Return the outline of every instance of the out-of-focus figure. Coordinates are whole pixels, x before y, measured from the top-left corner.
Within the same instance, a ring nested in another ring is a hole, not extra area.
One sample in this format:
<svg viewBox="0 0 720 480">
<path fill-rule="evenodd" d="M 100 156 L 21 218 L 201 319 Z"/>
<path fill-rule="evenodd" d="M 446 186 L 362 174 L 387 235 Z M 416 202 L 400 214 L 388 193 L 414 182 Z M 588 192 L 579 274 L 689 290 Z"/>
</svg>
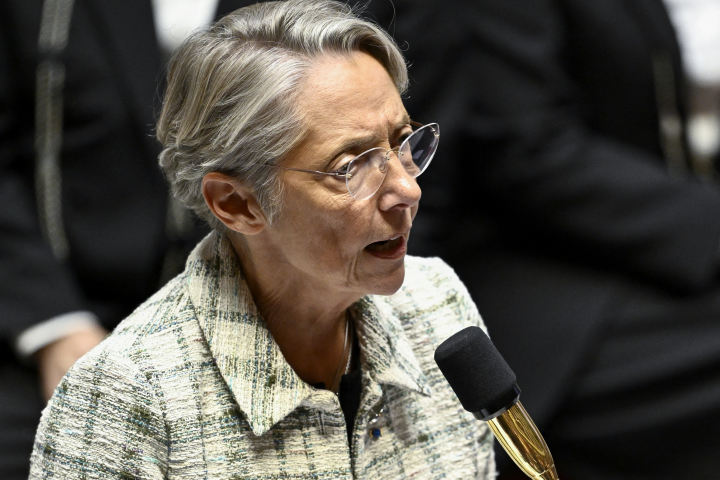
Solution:
<svg viewBox="0 0 720 480">
<path fill-rule="evenodd" d="M 589 480 L 717 478 L 720 418 L 720 289 L 718 274 L 720 239 L 720 188 L 691 159 L 686 138 L 686 88 L 679 46 L 666 8 L 662 0 L 484 0 L 479 2 L 398 0 L 392 32 L 401 46 L 407 41 L 411 83 L 408 110 L 419 118 L 432 118 L 443 125 L 443 144 L 433 176 L 421 179 L 423 208 L 413 230 L 412 253 L 439 256 L 452 264 L 469 288 L 498 347 L 523 384 L 522 401 L 537 422 L 555 458 L 561 478 Z"/>
<path fill-rule="evenodd" d="M 691 156 L 695 170 L 707 176 L 713 176 L 717 174 L 716 168 L 720 151 L 720 27 L 720 2 L 716 0 L 665 0 L 672 20 L 677 32 L 683 55 L 683 61 L 689 84 L 689 104 L 688 137 Z"/>
<path fill-rule="evenodd" d="M 169 202 L 168 188 L 156 163 L 160 147 L 152 132 L 161 91 L 162 68 L 167 52 L 191 30 L 250 1 L 181 1 L 9 0 L 0 3 L 0 342 L 0 475 L 4 479 L 27 478 L 32 443 L 42 407 L 67 369 L 162 283 L 181 270 L 188 247 L 195 244 L 201 229 L 188 213 Z"/>
</svg>

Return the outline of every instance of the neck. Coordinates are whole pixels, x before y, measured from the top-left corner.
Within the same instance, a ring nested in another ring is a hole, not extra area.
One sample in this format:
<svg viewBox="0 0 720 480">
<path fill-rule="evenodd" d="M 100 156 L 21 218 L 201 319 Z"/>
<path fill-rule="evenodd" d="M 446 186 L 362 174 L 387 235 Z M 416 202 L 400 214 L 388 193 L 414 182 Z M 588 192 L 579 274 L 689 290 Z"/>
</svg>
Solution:
<svg viewBox="0 0 720 480">
<path fill-rule="evenodd" d="M 243 273 L 255 303 L 269 330 L 288 363 L 302 380 L 310 384 L 324 383 L 327 389 L 336 390 L 338 366 L 343 371 L 351 345 L 346 345 L 346 335 L 347 309 L 360 297 L 331 291 L 327 287 L 307 278 L 298 278 L 290 274 L 281 274 L 277 264 L 277 258 L 267 255 L 260 249 L 251 249 L 243 237 L 231 234 L 230 238 L 241 265 Z"/>
</svg>

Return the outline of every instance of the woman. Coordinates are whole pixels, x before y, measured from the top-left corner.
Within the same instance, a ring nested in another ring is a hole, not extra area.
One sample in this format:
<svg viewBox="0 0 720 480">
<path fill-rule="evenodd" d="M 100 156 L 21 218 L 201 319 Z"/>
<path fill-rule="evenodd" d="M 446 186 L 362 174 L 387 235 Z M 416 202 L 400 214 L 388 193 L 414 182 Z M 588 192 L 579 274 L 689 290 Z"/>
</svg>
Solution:
<svg viewBox="0 0 720 480">
<path fill-rule="evenodd" d="M 346 6 L 329 0 L 294 0 L 253 5 L 237 11 L 189 40 L 171 61 L 166 98 L 157 133 L 165 148 L 159 159 L 177 197 L 216 229 L 191 254 L 185 270 L 123 322 L 105 342 L 77 363 L 59 386 L 43 417 L 33 453 L 31 478 L 287 478 L 493 478 L 494 466 L 488 429 L 463 410 L 431 358 L 436 346 L 458 329 L 482 322 L 463 285 L 441 260 L 405 258 L 407 240 L 421 194 L 415 179 L 428 165 L 438 144 L 438 125 L 419 126 L 411 122 L 400 98 L 408 81 L 403 57 L 387 33 L 353 15 Z"/>
</svg>

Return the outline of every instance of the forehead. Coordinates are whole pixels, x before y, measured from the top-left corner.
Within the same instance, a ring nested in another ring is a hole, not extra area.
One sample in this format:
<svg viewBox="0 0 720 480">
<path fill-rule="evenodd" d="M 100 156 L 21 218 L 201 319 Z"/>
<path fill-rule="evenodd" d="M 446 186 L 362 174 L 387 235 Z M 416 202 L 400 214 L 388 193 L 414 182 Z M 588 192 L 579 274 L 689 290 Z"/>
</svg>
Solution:
<svg viewBox="0 0 720 480">
<path fill-rule="evenodd" d="M 362 52 L 355 52 L 349 55 L 326 55 L 315 60 L 298 98 L 298 111 L 308 126 L 308 137 L 315 141 L 331 141 L 341 135 L 362 135 L 383 133 L 403 122 L 407 115 L 398 91 L 390 76 L 383 66 L 371 56 Z"/>
</svg>

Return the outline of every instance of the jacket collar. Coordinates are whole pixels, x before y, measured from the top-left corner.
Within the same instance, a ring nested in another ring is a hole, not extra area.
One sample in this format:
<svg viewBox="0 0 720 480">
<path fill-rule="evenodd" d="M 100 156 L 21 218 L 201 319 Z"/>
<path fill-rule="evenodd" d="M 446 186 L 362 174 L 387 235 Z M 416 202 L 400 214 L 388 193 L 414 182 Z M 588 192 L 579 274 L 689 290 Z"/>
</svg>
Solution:
<svg viewBox="0 0 720 480">
<path fill-rule="evenodd" d="M 212 233 L 197 246 L 188 259 L 186 271 L 190 299 L 216 365 L 239 407 L 247 419 L 255 435 L 261 435 L 286 416 L 318 390 L 301 380 L 287 362 L 268 330 L 255 305 L 230 242 L 224 235 Z M 361 349 L 360 360 L 364 378 L 364 388 L 377 389 L 371 384 L 386 384 L 428 395 L 430 389 L 398 318 L 383 297 L 367 296 L 352 306 Z"/>
</svg>

